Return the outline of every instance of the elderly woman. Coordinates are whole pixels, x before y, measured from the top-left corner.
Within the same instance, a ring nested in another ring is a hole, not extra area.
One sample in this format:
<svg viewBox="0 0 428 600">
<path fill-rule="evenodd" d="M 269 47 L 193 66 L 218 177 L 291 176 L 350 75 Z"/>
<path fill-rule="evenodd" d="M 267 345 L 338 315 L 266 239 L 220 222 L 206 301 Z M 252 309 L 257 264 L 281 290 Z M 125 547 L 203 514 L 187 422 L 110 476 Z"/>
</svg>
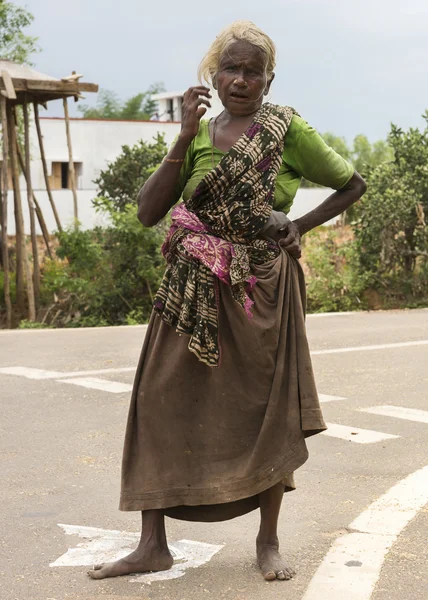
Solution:
<svg viewBox="0 0 428 600">
<path fill-rule="evenodd" d="M 257 558 L 265 580 L 288 579 L 294 574 L 279 553 L 277 522 L 284 492 L 294 489 L 293 472 L 308 459 L 305 438 L 325 430 L 314 381 L 304 324 L 305 290 L 303 274 L 299 264 L 301 236 L 343 212 L 365 192 L 365 182 L 292 108 L 263 103 L 274 79 L 275 47 L 271 39 L 251 22 L 236 22 L 221 32 L 202 61 L 199 75 L 212 82 L 225 109 L 213 120 L 202 120 L 210 99 L 209 89 L 201 85 L 190 89 L 184 94 L 182 128 L 166 158 L 139 193 L 139 217 L 144 226 L 155 226 L 181 198 L 172 212 L 172 225 L 163 248 L 168 265 L 155 302 L 135 380 L 125 440 L 120 510 L 142 512 L 142 535 L 137 550 L 115 563 L 97 566 L 88 574 L 95 579 L 139 572 L 167 570 L 173 565 L 165 534 L 164 515 L 179 519 L 201 521 L 227 520 L 259 508 L 260 526 L 256 540 Z M 315 210 L 292 222 L 286 217 L 302 177 L 337 190 Z"/>
</svg>

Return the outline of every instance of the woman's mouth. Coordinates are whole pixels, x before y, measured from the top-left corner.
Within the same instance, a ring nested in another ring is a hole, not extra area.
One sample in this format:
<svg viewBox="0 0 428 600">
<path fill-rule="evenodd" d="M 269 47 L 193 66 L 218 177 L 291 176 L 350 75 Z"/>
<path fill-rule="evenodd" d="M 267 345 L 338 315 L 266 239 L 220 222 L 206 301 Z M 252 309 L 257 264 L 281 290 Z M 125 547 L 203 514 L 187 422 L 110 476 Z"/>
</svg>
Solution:
<svg viewBox="0 0 428 600">
<path fill-rule="evenodd" d="M 243 100 L 247 100 L 248 98 L 248 96 L 244 93 L 238 92 L 234 92 L 234 91 L 230 93 L 230 97 L 234 99 Z"/>
</svg>

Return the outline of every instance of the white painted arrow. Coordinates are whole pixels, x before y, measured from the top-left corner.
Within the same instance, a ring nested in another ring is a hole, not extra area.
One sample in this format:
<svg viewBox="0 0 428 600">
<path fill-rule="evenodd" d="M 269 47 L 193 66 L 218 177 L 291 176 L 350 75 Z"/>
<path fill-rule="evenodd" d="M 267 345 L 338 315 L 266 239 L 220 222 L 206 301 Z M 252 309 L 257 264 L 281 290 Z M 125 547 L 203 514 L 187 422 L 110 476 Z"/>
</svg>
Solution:
<svg viewBox="0 0 428 600">
<path fill-rule="evenodd" d="M 134 550 L 138 543 L 141 534 L 90 527 L 59 524 L 66 534 L 80 536 L 85 541 L 70 549 L 50 565 L 51 567 L 72 566 L 86 566 L 119 560 Z M 130 581 L 150 584 L 155 581 L 167 580 L 182 577 L 188 568 L 196 568 L 210 561 L 213 556 L 223 548 L 223 546 L 187 540 L 181 540 L 168 545 L 174 560 L 174 565 L 170 570 L 161 572 L 134 575 Z"/>
</svg>

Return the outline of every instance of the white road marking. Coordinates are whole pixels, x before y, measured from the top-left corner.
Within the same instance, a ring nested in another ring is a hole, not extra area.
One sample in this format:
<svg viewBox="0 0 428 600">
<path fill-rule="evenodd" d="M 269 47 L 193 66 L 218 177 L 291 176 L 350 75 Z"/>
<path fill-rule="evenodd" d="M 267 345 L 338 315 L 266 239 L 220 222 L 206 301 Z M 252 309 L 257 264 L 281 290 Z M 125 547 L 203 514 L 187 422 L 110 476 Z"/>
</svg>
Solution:
<svg viewBox="0 0 428 600">
<path fill-rule="evenodd" d="M 131 367 L 111 368 L 81 371 L 61 372 L 17 366 L 18 367 L 8 367 L 0 368 L 0 374 L 5 374 L 21 376 L 31 379 L 41 380 L 42 379 L 52 379 L 83 376 L 90 375 L 124 372 L 135 372 L 137 367 Z"/>
<path fill-rule="evenodd" d="M 307 318 L 313 318 L 328 317 L 343 316 L 347 316 L 351 315 L 362 314 L 361 313 L 349 311 L 345 311 L 341 312 L 334 312 L 316 313 L 312 313 L 306 314 Z"/>
<path fill-rule="evenodd" d="M 424 423 L 428 423 L 428 411 L 397 406 L 389 405 L 379 406 L 369 408 L 359 409 L 362 412 L 397 418 L 411 421 Z"/>
<path fill-rule="evenodd" d="M 59 372 L 45 370 L 39 369 L 17 366 L 15 367 L 8 367 L 0 368 L 0 374 L 13 375 L 25 377 L 29 379 L 34 379 L 38 380 L 55 378 L 63 376 L 63 373 Z"/>
<path fill-rule="evenodd" d="M 61 374 L 61 377 L 71 377 L 91 375 L 102 374 L 114 373 L 125 372 L 136 372 L 136 366 L 132 367 L 111 368 L 81 371 L 75 371 L 65 372 Z"/>
<path fill-rule="evenodd" d="M 369 600 L 379 577 L 384 558 L 402 531 L 428 501 L 428 465 L 412 474 L 394 486 L 385 494 L 375 501 L 349 525 L 349 529 L 354 531 L 336 539 L 311 581 L 302 600 L 317 600 L 327 598 L 331 600 Z"/>
<path fill-rule="evenodd" d="M 83 332 L 90 330 L 96 330 L 99 332 L 108 332 L 112 330 L 140 329 L 145 330 L 148 328 L 148 324 L 141 324 L 137 325 L 121 325 L 101 327 L 86 327 L 52 328 L 30 329 L 16 329 L 0 330 L 0 336 L 13 335 L 19 334 L 20 335 L 45 334 L 60 333 Z"/>
<path fill-rule="evenodd" d="M 346 398 L 344 397 L 335 396 L 323 394 L 319 394 L 319 399 L 321 403 L 329 402 L 334 401 L 346 400 Z"/>
<path fill-rule="evenodd" d="M 105 380 L 100 378 L 90 377 L 79 377 L 81 378 L 58 379 L 56 381 L 63 383 L 71 384 L 97 390 L 113 393 L 121 393 L 128 392 L 132 391 L 132 385 L 126 384 L 120 382 Z"/>
<path fill-rule="evenodd" d="M 342 439 L 361 444 L 367 444 L 379 442 L 388 439 L 398 438 L 401 436 L 381 432 L 342 425 L 331 423 L 327 423 L 328 429 L 320 434 L 322 435 Z"/>
<path fill-rule="evenodd" d="M 361 351 L 367 351 L 409 347 L 424 345 L 428 345 L 428 340 L 419 340 L 417 341 L 385 344 L 379 345 L 364 346 L 348 347 L 341 348 L 320 350 L 311 352 L 311 355 L 318 355 L 331 354 L 352 352 Z"/>
<path fill-rule="evenodd" d="M 125 556 L 134 550 L 138 543 L 140 534 L 113 530 L 107 530 L 90 527 L 59 524 L 66 534 L 78 536 L 85 539 L 85 541 L 70 549 L 50 565 L 51 567 L 72 566 L 91 566 L 106 562 L 113 562 Z M 174 565 L 169 571 L 134 575 L 130 581 L 134 582 L 151 584 L 152 582 L 178 578 L 183 576 L 187 568 L 196 568 L 209 561 L 223 546 L 187 540 L 181 540 L 168 545 L 174 558 Z"/>
</svg>

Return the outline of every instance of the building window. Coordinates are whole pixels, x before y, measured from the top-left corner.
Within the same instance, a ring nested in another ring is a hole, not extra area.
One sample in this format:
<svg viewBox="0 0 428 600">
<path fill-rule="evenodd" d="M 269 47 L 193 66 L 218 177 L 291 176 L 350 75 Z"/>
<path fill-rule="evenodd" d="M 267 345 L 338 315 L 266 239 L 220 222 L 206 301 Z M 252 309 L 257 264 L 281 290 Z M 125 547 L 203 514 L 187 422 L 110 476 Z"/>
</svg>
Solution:
<svg viewBox="0 0 428 600">
<path fill-rule="evenodd" d="M 71 189 L 71 182 L 69 172 L 69 162 L 52 162 L 52 174 L 49 179 L 50 181 L 51 190 L 67 189 Z M 79 189 L 80 187 L 80 179 L 82 172 L 82 163 L 74 163 L 75 176 L 76 180 L 76 188 Z"/>
</svg>

